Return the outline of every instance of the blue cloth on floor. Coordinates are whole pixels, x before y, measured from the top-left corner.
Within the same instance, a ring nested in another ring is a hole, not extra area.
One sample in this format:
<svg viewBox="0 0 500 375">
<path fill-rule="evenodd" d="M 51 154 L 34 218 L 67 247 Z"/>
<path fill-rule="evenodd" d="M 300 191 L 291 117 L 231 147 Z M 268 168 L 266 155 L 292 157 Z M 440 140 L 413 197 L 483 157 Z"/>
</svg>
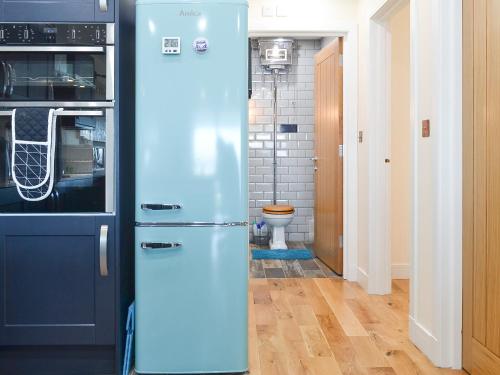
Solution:
<svg viewBox="0 0 500 375">
<path fill-rule="evenodd" d="M 252 249 L 252 258 L 255 260 L 265 259 L 288 260 L 306 260 L 314 258 L 312 251 L 308 249 L 285 249 L 281 250 L 259 249 Z"/>
</svg>

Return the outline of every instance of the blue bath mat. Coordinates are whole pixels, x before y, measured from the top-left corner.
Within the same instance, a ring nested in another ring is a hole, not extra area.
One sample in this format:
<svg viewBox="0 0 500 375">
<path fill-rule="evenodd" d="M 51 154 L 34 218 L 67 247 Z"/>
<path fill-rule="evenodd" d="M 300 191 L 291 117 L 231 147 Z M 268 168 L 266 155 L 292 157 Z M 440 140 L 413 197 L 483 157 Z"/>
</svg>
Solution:
<svg viewBox="0 0 500 375">
<path fill-rule="evenodd" d="M 307 249 L 298 249 L 276 250 L 272 250 L 252 249 L 252 258 L 255 260 L 267 259 L 284 260 L 304 260 L 313 259 L 314 257 L 311 250 Z"/>
</svg>

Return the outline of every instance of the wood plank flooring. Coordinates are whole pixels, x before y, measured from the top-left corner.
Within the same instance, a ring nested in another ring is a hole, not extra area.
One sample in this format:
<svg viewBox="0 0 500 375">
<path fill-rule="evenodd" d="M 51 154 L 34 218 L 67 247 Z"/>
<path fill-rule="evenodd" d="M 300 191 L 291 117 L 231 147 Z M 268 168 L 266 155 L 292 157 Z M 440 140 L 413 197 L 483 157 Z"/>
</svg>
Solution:
<svg viewBox="0 0 500 375">
<path fill-rule="evenodd" d="M 249 291 L 249 355 L 251 375 L 400 375 L 466 374 L 464 372 L 435 368 L 417 348 L 408 340 L 408 282 L 404 280 L 393 281 L 393 294 L 389 296 L 368 296 L 358 284 L 347 282 L 337 278 L 286 278 L 282 279 L 251 279 Z"/>
</svg>

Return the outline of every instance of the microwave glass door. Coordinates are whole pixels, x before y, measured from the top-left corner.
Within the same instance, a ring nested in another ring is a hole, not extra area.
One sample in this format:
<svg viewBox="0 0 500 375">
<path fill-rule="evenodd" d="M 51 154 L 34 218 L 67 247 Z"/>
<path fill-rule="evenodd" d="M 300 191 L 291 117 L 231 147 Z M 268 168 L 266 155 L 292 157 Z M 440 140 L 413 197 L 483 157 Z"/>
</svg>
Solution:
<svg viewBox="0 0 500 375">
<path fill-rule="evenodd" d="M 0 213 L 97 213 L 112 212 L 114 208 L 113 168 L 113 109 L 92 110 L 84 109 L 67 109 L 76 115 L 64 116 L 58 116 L 56 127 L 56 136 L 54 186 L 51 194 L 44 200 L 37 202 L 26 201 L 19 195 L 12 177 L 11 163 L 12 139 L 11 120 L 10 116 L 0 116 Z M 96 113 L 100 115 L 91 115 Z"/>
<path fill-rule="evenodd" d="M 100 101 L 109 100 L 109 92 L 107 96 L 107 82 L 111 78 L 106 66 L 107 54 L 106 50 L 113 47 L 77 47 L 83 51 L 73 52 L 64 52 L 61 47 L 57 47 L 55 52 L 46 52 L 47 47 L 40 47 L 40 51 L 32 52 L 26 51 L 12 52 L 0 50 L 0 101 L 64 101 L 68 102 L 79 101 Z M 96 52 L 89 52 L 95 48 Z"/>
</svg>

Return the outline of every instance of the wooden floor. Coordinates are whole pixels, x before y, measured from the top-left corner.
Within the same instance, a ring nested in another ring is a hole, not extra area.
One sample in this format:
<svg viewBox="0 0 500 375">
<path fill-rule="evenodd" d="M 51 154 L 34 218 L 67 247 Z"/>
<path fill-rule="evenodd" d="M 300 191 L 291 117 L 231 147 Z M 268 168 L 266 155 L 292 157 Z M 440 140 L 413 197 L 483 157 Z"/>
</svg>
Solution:
<svg viewBox="0 0 500 375">
<path fill-rule="evenodd" d="M 420 374 L 424 375 L 441 374 L 464 374 L 466 372 L 436 369 L 408 339 L 408 281 L 394 281 L 392 296 L 368 296 L 357 284 L 330 278 L 310 279 L 251 279 L 249 293 L 250 375 L 345 375 Z"/>
</svg>

